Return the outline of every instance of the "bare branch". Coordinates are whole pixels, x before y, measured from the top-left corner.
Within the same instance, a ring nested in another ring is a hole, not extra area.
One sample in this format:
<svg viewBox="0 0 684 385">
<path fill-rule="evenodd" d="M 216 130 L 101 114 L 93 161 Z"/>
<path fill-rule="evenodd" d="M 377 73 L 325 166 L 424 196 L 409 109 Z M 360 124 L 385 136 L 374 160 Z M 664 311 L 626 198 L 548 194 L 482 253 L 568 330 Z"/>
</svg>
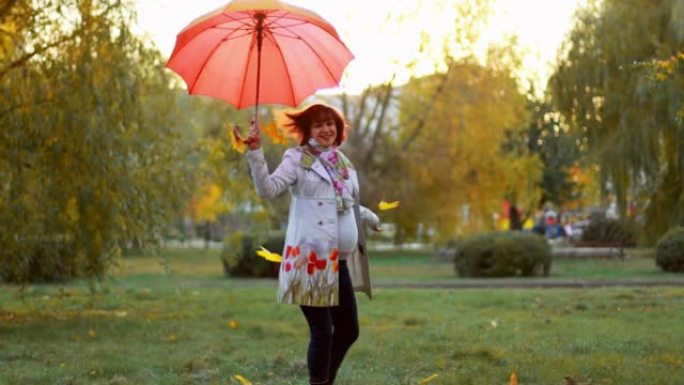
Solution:
<svg viewBox="0 0 684 385">
<path fill-rule="evenodd" d="M 78 35 L 78 31 L 74 33 L 56 41 L 49 44 L 45 46 L 40 47 L 31 52 L 25 54 L 19 58 L 11 62 L 0 70 L 0 79 L 2 79 L 10 70 L 18 68 L 22 66 L 32 58 L 37 55 L 41 54 L 50 49 L 58 46 L 66 42 L 74 39 Z"/>
</svg>

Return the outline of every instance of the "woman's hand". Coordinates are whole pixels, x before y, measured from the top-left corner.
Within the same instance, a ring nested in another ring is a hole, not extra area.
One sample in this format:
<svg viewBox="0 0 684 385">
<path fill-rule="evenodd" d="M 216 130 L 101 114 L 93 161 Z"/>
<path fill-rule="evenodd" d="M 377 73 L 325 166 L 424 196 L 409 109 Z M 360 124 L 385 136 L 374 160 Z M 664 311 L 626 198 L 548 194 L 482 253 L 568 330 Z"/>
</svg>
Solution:
<svg viewBox="0 0 684 385">
<path fill-rule="evenodd" d="M 372 227 L 370 228 L 376 232 L 382 232 L 383 230 L 382 226 L 381 224 L 377 224 L 373 226 L 370 226 Z"/>
<path fill-rule="evenodd" d="M 250 150 L 255 150 L 261 147 L 259 130 L 257 125 L 252 120 L 250 129 L 249 134 L 246 138 L 243 138 L 240 133 L 240 128 L 238 124 L 233 125 L 233 134 L 236 140 L 242 142 L 246 144 Z"/>
</svg>

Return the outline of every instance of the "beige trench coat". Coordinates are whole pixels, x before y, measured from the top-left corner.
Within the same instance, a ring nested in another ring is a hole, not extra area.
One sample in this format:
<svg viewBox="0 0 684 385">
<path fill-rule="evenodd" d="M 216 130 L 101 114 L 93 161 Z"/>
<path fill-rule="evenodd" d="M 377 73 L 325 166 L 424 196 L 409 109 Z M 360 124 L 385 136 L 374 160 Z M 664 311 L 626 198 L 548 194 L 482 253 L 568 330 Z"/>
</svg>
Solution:
<svg viewBox="0 0 684 385">
<path fill-rule="evenodd" d="M 305 153 L 301 147 L 286 150 L 281 163 L 273 173 L 269 173 L 262 149 L 248 151 L 247 157 L 257 193 L 262 197 L 270 199 L 289 189 L 291 201 L 282 262 L 279 273 L 278 302 L 310 306 L 334 306 L 339 304 L 338 255 L 338 218 L 334 187 L 330 178 L 322 163 L 316 158 Z M 354 289 L 365 293 L 372 299 L 370 273 L 364 238 L 364 224 L 379 226 L 379 219 L 373 212 L 359 204 L 359 185 L 356 171 L 349 167 L 349 177 L 345 182 L 347 190 L 352 191 L 355 202 L 354 210 L 359 232 L 357 248 L 347 261 Z"/>
</svg>

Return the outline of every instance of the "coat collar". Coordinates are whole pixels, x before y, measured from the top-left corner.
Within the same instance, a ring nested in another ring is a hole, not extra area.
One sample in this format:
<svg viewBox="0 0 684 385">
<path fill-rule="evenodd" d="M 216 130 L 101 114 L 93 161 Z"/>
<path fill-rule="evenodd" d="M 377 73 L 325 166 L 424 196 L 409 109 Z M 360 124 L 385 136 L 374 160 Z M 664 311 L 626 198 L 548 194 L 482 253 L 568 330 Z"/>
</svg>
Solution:
<svg viewBox="0 0 684 385">
<path fill-rule="evenodd" d="M 330 176 L 326 170 L 325 167 L 319 159 L 308 150 L 306 146 L 302 146 L 299 148 L 301 152 L 300 166 L 306 169 L 312 170 L 318 174 L 331 184 L 332 182 Z M 337 151 L 338 156 L 340 161 L 350 170 L 354 170 L 354 167 L 350 160 L 341 152 Z"/>
<path fill-rule="evenodd" d="M 301 147 L 301 153 L 300 166 L 306 169 L 311 170 L 315 172 L 325 180 L 332 185 L 332 181 L 328 173 L 320 160 L 315 156 L 308 151 L 307 151 L 305 147 Z"/>
</svg>

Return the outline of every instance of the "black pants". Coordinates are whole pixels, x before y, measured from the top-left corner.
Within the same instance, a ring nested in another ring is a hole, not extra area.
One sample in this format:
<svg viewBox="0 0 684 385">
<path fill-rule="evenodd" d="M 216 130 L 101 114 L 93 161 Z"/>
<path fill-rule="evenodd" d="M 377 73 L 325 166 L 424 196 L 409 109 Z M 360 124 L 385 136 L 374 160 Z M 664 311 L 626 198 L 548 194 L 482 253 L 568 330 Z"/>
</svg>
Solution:
<svg viewBox="0 0 684 385">
<path fill-rule="evenodd" d="M 339 306 L 327 307 L 320 307 L 300 306 L 310 327 L 310 341 L 307 359 L 311 384 L 332 384 L 339 368 L 347 351 L 359 336 L 359 329 L 357 308 L 351 280 L 346 261 L 340 261 L 339 268 Z"/>
</svg>

